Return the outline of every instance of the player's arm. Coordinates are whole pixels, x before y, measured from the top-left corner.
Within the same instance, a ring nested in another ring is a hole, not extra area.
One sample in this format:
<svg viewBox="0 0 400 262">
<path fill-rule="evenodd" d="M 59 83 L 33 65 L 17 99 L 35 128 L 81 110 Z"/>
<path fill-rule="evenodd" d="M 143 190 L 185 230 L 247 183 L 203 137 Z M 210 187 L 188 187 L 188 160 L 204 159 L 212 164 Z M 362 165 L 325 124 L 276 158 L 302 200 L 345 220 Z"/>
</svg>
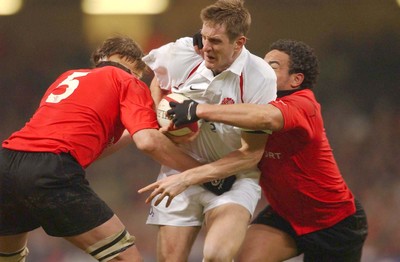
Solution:
<svg viewBox="0 0 400 262">
<path fill-rule="evenodd" d="M 263 154 L 268 137 L 268 134 L 262 133 L 242 132 L 241 140 L 242 146 L 237 150 L 233 151 L 222 158 L 218 160 L 190 170 L 180 174 L 187 183 L 191 185 L 200 184 L 214 180 L 225 178 L 232 175 L 253 169 L 256 167 Z"/>
<path fill-rule="evenodd" d="M 153 99 L 155 105 L 158 105 L 161 100 L 166 94 L 170 93 L 170 91 L 169 90 L 165 90 L 160 88 L 159 83 L 156 77 L 153 77 L 152 82 L 151 80 L 150 87 L 151 95 Z"/>
<path fill-rule="evenodd" d="M 131 143 L 132 140 L 131 139 L 129 132 L 126 130 L 125 129 L 120 139 L 114 144 L 104 149 L 102 153 L 96 160 L 98 160 L 106 157 L 114 153 Z"/>
<path fill-rule="evenodd" d="M 224 178 L 256 167 L 263 154 L 268 135 L 266 134 L 258 134 L 247 132 L 242 132 L 242 144 L 241 148 L 232 152 L 219 160 L 191 169 L 176 175 L 170 176 L 149 185 L 139 190 L 139 193 L 153 190 L 149 197 L 145 200 L 148 204 L 155 196 L 160 195 L 155 203 L 156 206 L 161 202 L 164 197 L 168 197 L 167 205 L 168 207 L 174 197 L 192 185 L 201 184 L 214 180 Z"/>
<path fill-rule="evenodd" d="M 169 139 L 157 129 L 143 129 L 133 134 L 132 138 L 138 149 L 151 157 L 156 161 L 163 165 L 170 167 L 176 170 L 182 171 L 202 165 L 197 161 L 188 155 Z"/>
<path fill-rule="evenodd" d="M 172 109 L 167 112 L 174 117 L 173 121 L 177 126 L 199 120 L 199 118 L 214 122 L 219 122 L 251 130 L 266 130 L 277 131 L 283 128 L 284 119 L 281 111 L 276 107 L 270 104 L 263 105 L 257 104 L 245 104 L 223 105 L 203 104 L 199 104 L 192 100 L 187 100 L 180 104 L 172 102 L 170 103 Z"/>
<path fill-rule="evenodd" d="M 200 118 L 215 122 L 219 122 L 247 129 L 256 130 L 266 130 L 277 131 L 283 128 L 284 121 L 282 113 L 277 107 L 270 104 L 263 105 L 257 104 L 246 104 L 224 105 L 218 105 L 200 104 L 197 108 L 196 114 Z"/>
</svg>

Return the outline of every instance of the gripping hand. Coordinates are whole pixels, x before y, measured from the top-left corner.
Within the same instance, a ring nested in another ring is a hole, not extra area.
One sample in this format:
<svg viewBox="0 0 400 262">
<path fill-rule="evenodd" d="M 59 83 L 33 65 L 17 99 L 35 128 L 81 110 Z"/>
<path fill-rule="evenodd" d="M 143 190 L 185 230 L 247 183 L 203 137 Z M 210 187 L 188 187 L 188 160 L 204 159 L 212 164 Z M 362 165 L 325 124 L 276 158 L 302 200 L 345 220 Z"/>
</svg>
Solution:
<svg viewBox="0 0 400 262">
<path fill-rule="evenodd" d="M 175 126 L 179 126 L 191 123 L 193 123 L 199 120 L 199 119 L 196 114 L 196 110 L 198 105 L 198 103 L 194 101 L 189 99 L 190 100 L 186 100 L 181 103 L 179 103 L 171 101 L 169 104 L 171 108 L 171 109 L 167 111 L 167 114 L 173 117 L 172 120 Z"/>
</svg>

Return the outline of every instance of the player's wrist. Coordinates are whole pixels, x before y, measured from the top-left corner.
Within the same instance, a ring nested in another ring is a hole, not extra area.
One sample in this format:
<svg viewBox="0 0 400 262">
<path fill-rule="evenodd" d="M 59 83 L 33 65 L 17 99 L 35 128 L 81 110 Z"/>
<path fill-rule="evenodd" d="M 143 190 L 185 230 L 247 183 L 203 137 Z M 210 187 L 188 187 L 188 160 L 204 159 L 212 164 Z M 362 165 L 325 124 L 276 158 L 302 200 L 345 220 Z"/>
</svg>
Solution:
<svg viewBox="0 0 400 262">
<path fill-rule="evenodd" d="M 185 173 L 181 173 L 181 183 L 187 188 L 192 185 L 190 177 L 187 172 L 183 172 Z"/>
<path fill-rule="evenodd" d="M 202 119 L 202 115 L 204 111 L 204 108 L 205 104 L 198 104 L 196 108 L 195 115 L 200 119 Z"/>
<path fill-rule="evenodd" d="M 208 104 L 198 104 L 196 108 L 195 115 L 200 119 L 210 120 L 208 119 L 210 115 L 211 113 L 212 115 L 212 105 Z"/>
</svg>

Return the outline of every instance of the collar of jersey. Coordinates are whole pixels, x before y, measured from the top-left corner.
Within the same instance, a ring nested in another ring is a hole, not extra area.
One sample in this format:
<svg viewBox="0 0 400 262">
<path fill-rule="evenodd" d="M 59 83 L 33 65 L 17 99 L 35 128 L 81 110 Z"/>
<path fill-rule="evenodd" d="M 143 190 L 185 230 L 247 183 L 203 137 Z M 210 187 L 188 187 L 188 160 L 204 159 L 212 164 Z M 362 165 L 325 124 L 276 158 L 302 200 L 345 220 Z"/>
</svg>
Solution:
<svg viewBox="0 0 400 262">
<path fill-rule="evenodd" d="M 130 74 L 131 74 L 131 70 L 130 70 L 124 66 L 116 62 L 110 61 L 104 61 L 100 62 L 100 63 L 96 65 L 96 68 L 107 66 L 113 66 L 121 69 Z"/>
<path fill-rule="evenodd" d="M 277 97 L 280 98 L 285 96 L 290 95 L 294 93 L 302 90 L 306 89 L 308 88 L 297 88 L 299 89 L 289 90 L 281 90 L 277 91 Z"/>
</svg>

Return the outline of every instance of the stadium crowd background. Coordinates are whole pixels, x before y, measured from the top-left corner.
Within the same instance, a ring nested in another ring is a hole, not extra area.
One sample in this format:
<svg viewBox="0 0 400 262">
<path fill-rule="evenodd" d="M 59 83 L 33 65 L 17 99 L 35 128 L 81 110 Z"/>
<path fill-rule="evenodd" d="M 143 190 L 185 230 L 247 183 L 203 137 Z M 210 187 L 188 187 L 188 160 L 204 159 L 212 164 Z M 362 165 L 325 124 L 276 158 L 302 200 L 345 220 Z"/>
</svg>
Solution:
<svg viewBox="0 0 400 262">
<path fill-rule="evenodd" d="M 252 14 L 253 21 L 247 46 L 253 53 L 263 57 L 270 43 L 280 38 L 290 38 L 303 41 L 314 47 L 320 60 L 321 74 L 315 92 L 322 105 L 327 133 L 344 178 L 365 207 L 369 222 L 369 234 L 364 251 L 363 262 L 387 261 L 400 261 L 400 27 L 400 5 L 394 0 L 340 0 L 332 1 L 310 0 L 246 0 L 246 5 Z M 171 0 L 168 8 L 164 13 L 156 15 L 111 15 L 95 16 L 82 13 L 79 0 L 60 1 L 44 0 L 26 1 L 20 12 L 12 16 L 0 16 L 0 141 L 4 139 L 26 122 L 36 108 L 43 93 L 58 74 L 70 68 L 81 68 L 90 66 L 89 57 L 94 47 L 107 37 L 117 33 L 129 35 L 138 41 L 146 52 L 152 48 L 182 36 L 190 36 L 200 28 L 199 10 L 214 1 L 210 0 Z M 145 261 L 155 261 L 156 228 L 144 225 L 149 207 L 144 202 L 146 195 L 137 194 L 138 189 L 156 179 L 159 165 L 131 146 L 89 167 L 86 174 L 92 185 L 126 223 L 130 232 L 136 236 L 139 248 L 145 257 Z M 31 234 L 29 246 L 31 253 L 27 261 L 36 262 L 84 262 L 93 260 L 73 248 L 66 241 L 46 236 L 40 228 Z M 201 247 L 196 244 L 191 257 L 192 261 L 201 261 Z M 149 73 L 143 80 L 148 83 L 152 77 Z"/>
</svg>

